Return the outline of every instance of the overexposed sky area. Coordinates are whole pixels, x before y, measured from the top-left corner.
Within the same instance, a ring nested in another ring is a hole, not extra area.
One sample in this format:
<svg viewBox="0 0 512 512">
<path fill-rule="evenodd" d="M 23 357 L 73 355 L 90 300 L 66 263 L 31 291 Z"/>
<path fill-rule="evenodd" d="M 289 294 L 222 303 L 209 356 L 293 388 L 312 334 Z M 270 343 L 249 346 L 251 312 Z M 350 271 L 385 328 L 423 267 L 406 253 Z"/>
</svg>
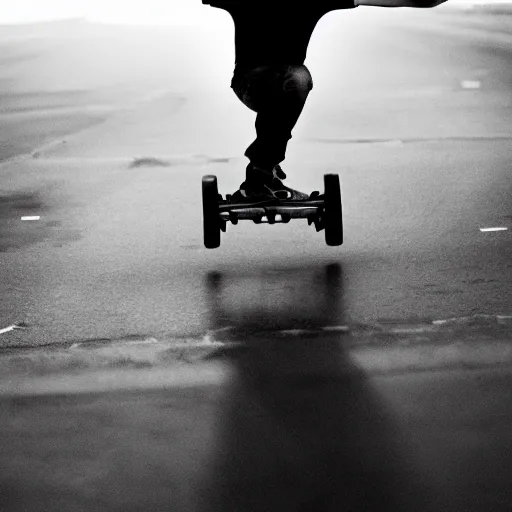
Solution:
<svg viewBox="0 0 512 512">
<path fill-rule="evenodd" d="M 211 11 L 210 7 L 202 4 L 202 0 L 0 0 L 0 24 L 25 23 L 58 19 L 84 17 L 89 20 L 109 23 L 144 24 L 199 24 L 205 22 Z"/>
<path fill-rule="evenodd" d="M 0 0 L 0 24 L 21 23 L 80 17 L 96 22 L 134 24 L 200 24 L 212 22 L 212 12 L 217 10 L 202 4 L 202 0 Z M 480 4 L 496 4 L 500 3 L 511 4 L 512 0 L 448 0 L 448 4 L 453 5 Z"/>
</svg>

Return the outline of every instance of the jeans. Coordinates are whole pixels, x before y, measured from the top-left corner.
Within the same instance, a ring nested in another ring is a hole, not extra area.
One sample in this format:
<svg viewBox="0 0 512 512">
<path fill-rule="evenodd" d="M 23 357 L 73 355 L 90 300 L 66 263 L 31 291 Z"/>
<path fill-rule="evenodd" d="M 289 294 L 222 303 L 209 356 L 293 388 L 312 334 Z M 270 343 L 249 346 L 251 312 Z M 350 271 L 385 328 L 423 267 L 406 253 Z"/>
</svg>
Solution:
<svg viewBox="0 0 512 512">
<path fill-rule="evenodd" d="M 309 93 L 313 87 L 312 76 L 305 65 L 269 65 L 250 68 L 239 66 L 235 68 L 231 86 L 238 98 L 249 108 L 257 113 L 255 125 L 257 137 L 245 151 L 245 155 L 253 165 L 266 169 L 271 169 L 284 160 L 288 142 L 292 137 L 291 133 L 302 111 Z"/>
</svg>

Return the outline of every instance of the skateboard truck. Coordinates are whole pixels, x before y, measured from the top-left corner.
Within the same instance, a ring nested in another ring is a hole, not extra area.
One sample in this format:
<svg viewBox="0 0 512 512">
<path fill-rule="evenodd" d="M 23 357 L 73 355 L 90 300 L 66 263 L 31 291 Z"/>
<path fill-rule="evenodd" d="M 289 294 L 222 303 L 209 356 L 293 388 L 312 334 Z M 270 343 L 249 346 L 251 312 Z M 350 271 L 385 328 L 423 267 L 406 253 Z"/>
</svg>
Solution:
<svg viewBox="0 0 512 512">
<path fill-rule="evenodd" d="M 332 246 L 340 246 L 343 242 L 342 208 L 339 176 L 335 174 L 325 174 L 324 179 L 324 194 L 322 195 L 317 191 L 312 192 L 308 199 L 302 200 L 280 200 L 271 198 L 267 200 L 242 203 L 233 202 L 230 194 L 226 195 L 225 201 L 220 193 L 219 195 L 216 175 L 203 176 L 202 183 L 204 242 L 205 248 L 216 248 L 220 246 L 221 238 L 219 233 L 227 231 L 227 221 L 236 226 L 240 220 L 252 220 L 255 224 L 269 223 L 267 224 L 288 223 L 293 218 L 305 218 L 309 225 L 314 225 L 317 232 L 324 230 L 326 244 Z"/>
</svg>

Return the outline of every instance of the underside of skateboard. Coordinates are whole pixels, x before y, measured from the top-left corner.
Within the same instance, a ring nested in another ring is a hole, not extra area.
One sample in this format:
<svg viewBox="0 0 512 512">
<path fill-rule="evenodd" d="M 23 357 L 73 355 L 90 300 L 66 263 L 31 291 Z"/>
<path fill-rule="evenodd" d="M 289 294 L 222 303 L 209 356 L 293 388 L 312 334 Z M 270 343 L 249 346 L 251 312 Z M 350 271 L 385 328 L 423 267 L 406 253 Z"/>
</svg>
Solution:
<svg viewBox="0 0 512 512">
<path fill-rule="evenodd" d="M 204 243 L 205 247 L 211 249 L 220 247 L 221 233 L 226 231 L 228 221 L 235 226 L 241 220 L 251 220 L 257 224 L 266 223 L 270 224 L 287 223 L 292 219 L 306 219 L 309 225 L 313 225 L 317 232 L 324 230 L 327 246 L 340 246 L 343 242 L 343 229 L 341 196 L 339 176 L 335 174 L 325 174 L 324 179 L 324 194 L 314 191 L 307 200 L 282 200 L 272 199 L 256 202 L 233 202 L 231 196 L 227 195 L 225 200 L 218 192 L 217 176 L 209 175 L 203 177 L 202 184 Z"/>
</svg>

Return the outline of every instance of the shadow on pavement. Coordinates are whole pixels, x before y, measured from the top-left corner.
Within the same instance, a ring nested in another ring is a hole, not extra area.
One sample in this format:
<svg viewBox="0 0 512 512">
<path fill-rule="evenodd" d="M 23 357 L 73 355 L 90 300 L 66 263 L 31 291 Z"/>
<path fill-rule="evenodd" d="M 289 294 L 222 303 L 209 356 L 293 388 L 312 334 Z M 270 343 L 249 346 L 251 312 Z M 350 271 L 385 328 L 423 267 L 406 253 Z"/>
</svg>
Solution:
<svg viewBox="0 0 512 512">
<path fill-rule="evenodd" d="M 427 492 L 410 459 L 412 452 L 383 400 L 372 387 L 371 381 L 349 359 L 344 347 L 344 334 L 338 331 L 316 332 L 323 327 L 343 323 L 343 268 L 338 265 L 330 265 L 321 270 L 294 269 L 244 276 L 208 274 L 208 283 L 212 328 L 230 327 L 229 336 L 243 343 L 240 349 L 226 356 L 235 374 L 219 404 L 216 428 L 217 442 L 213 464 L 206 482 L 201 511 L 369 511 L 428 510 Z M 310 330 L 305 333 L 279 332 L 301 328 Z"/>
</svg>

